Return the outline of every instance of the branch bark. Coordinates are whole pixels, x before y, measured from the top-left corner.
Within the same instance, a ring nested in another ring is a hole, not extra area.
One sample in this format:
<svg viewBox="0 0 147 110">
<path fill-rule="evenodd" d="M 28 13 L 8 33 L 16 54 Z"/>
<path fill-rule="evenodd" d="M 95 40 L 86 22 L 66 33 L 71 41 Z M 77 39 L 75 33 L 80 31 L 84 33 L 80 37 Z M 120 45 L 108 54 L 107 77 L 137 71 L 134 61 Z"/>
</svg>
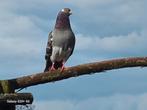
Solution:
<svg viewBox="0 0 147 110">
<path fill-rule="evenodd" d="M 117 69 L 131 67 L 146 67 L 147 65 L 147 57 L 136 57 L 132 58 L 128 58 L 116 59 L 104 61 L 91 63 L 79 65 L 73 67 L 69 67 L 67 68 L 62 72 L 60 72 L 60 70 L 51 71 L 43 73 L 38 73 L 31 75 L 8 80 L 11 85 L 14 88 L 12 89 L 17 89 L 31 86 L 35 85 L 40 84 L 51 82 L 53 82 L 69 78 L 84 75 L 95 73 L 103 72 L 107 70 Z"/>
</svg>

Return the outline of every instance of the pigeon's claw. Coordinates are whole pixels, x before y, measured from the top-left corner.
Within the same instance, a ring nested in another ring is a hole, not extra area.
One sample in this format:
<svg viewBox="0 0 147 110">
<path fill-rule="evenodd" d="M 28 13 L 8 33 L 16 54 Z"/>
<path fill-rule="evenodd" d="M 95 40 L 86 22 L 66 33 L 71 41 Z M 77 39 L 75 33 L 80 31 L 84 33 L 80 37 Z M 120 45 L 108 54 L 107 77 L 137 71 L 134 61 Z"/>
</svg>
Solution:
<svg viewBox="0 0 147 110">
<path fill-rule="evenodd" d="M 54 62 L 49 70 L 51 71 L 54 71 L 55 69 L 54 64 Z"/>
<path fill-rule="evenodd" d="M 63 61 L 62 66 L 60 72 L 63 72 L 65 68 L 64 64 L 65 64 Z"/>
</svg>

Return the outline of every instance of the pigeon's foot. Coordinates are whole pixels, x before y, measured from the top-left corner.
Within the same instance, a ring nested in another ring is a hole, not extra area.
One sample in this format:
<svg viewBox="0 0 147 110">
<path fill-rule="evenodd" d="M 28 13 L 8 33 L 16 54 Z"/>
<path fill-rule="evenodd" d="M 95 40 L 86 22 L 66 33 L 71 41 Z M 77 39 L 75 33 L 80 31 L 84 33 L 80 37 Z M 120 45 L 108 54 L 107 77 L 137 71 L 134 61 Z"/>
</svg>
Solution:
<svg viewBox="0 0 147 110">
<path fill-rule="evenodd" d="M 65 68 L 64 66 L 62 67 L 61 68 L 60 72 L 63 72 Z"/>
<path fill-rule="evenodd" d="M 49 70 L 52 71 L 56 70 L 54 66 L 54 62 Z"/>
<path fill-rule="evenodd" d="M 62 66 L 60 72 L 64 72 L 63 71 L 65 68 L 64 64 L 65 64 L 63 61 Z"/>
<path fill-rule="evenodd" d="M 48 70 L 50 71 L 54 71 L 55 69 L 56 68 L 52 67 Z"/>
</svg>

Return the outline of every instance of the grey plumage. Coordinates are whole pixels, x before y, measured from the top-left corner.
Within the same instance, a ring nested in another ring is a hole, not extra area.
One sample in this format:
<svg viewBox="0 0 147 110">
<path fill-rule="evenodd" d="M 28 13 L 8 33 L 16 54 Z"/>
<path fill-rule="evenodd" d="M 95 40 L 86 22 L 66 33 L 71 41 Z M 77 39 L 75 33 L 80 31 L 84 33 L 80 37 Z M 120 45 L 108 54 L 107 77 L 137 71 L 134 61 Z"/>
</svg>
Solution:
<svg viewBox="0 0 147 110">
<path fill-rule="evenodd" d="M 45 55 L 46 61 L 46 67 L 44 71 L 48 71 L 48 70 L 53 68 L 57 69 L 61 67 L 61 68 L 64 67 L 64 64 L 72 54 L 74 49 L 75 43 L 75 36 L 71 28 L 70 23 L 69 17 L 70 13 L 70 9 L 69 8 L 66 8 L 62 9 L 62 11 L 60 11 L 57 17 L 57 18 L 54 30 L 51 32 L 50 32 L 47 45 L 46 52 L 46 57 Z"/>
<path fill-rule="evenodd" d="M 46 66 L 44 71 L 48 71 L 49 67 L 53 66 L 52 65 L 52 62 L 50 58 L 50 57 L 52 53 L 52 38 L 53 40 L 52 35 L 52 31 L 51 31 L 48 36 L 48 40 L 46 48 L 45 61 L 46 59 Z"/>
</svg>

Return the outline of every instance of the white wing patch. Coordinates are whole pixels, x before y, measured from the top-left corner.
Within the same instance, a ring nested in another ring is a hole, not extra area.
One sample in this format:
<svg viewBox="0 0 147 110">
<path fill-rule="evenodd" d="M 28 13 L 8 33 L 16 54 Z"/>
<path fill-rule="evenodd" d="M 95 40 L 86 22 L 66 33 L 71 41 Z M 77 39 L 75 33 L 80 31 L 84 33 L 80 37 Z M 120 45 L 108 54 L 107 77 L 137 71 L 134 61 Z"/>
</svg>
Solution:
<svg viewBox="0 0 147 110">
<path fill-rule="evenodd" d="M 51 49 L 54 49 L 52 50 L 51 61 L 53 62 L 57 61 L 61 61 L 66 62 L 70 55 L 71 51 L 70 47 L 67 51 L 63 51 L 61 47 L 55 46 Z"/>
</svg>

